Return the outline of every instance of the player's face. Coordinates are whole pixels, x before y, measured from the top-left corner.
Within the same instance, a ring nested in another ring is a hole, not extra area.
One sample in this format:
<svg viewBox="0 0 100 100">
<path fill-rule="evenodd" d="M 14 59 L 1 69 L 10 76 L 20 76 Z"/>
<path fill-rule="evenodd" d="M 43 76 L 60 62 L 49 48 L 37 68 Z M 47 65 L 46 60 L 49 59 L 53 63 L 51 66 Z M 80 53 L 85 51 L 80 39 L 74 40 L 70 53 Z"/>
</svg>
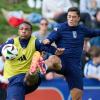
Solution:
<svg viewBox="0 0 100 100">
<path fill-rule="evenodd" d="M 69 26 L 73 27 L 78 25 L 80 18 L 78 15 L 75 11 L 72 11 L 68 12 L 67 18 L 68 24 Z"/>
<path fill-rule="evenodd" d="M 47 31 L 48 27 L 48 22 L 45 20 L 41 20 L 40 25 L 40 30 L 45 31 Z"/>
<path fill-rule="evenodd" d="M 29 38 L 30 37 L 32 32 L 31 27 L 27 24 L 24 23 L 20 25 L 19 28 L 18 32 L 20 37 L 20 38 L 25 39 Z"/>
<path fill-rule="evenodd" d="M 100 64 L 100 56 L 96 57 L 95 56 L 95 60 L 96 64 Z"/>
</svg>

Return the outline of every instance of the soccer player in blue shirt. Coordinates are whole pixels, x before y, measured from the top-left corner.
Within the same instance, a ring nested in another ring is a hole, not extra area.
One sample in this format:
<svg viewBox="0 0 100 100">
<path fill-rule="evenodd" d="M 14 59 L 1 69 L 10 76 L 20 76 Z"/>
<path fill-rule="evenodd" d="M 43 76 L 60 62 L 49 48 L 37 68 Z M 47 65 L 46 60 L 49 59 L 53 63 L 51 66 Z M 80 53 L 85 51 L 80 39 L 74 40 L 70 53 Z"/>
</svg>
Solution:
<svg viewBox="0 0 100 100">
<path fill-rule="evenodd" d="M 63 54 L 61 55 L 60 56 L 62 63 L 62 68 L 60 72 L 59 73 L 64 75 L 68 83 L 68 84 L 72 98 L 72 100 L 82 100 L 83 88 L 82 70 L 81 67 L 81 58 L 83 47 L 84 39 L 85 37 L 89 37 L 91 38 L 96 36 L 100 36 L 100 30 L 95 30 L 89 29 L 83 25 L 81 25 L 79 24 L 80 18 L 80 13 L 79 9 L 75 7 L 72 7 L 68 9 L 67 17 L 65 18 L 67 18 L 67 22 L 63 23 L 56 29 L 55 28 L 53 32 L 50 32 L 52 33 L 48 36 L 49 37 L 42 42 L 45 44 L 49 44 L 55 41 L 55 42 L 57 46 L 57 48 L 65 48 L 65 50 Z"/>
</svg>

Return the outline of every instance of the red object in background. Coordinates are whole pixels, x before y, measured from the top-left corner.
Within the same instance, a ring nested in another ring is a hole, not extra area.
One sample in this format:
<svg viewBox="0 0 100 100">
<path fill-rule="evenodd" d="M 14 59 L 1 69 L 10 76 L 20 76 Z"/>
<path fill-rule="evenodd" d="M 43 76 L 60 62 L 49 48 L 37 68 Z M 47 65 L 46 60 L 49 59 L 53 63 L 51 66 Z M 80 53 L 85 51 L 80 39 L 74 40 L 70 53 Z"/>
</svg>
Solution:
<svg viewBox="0 0 100 100">
<path fill-rule="evenodd" d="M 0 83 L 0 88 L 5 89 L 7 88 L 7 84 Z"/>
<path fill-rule="evenodd" d="M 16 27 L 20 25 L 24 20 L 23 18 L 17 18 L 13 16 L 9 18 L 8 22 L 12 27 Z"/>
<path fill-rule="evenodd" d="M 56 89 L 54 88 L 45 88 L 41 89 L 40 87 L 40 89 L 38 88 L 37 90 L 27 95 L 26 94 L 25 100 L 63 100 L 61 93 Z"/>
<path fill-rule="evenodd" d="M 1 83 L 0 84 L 0 88 L 5 89 L 7 88 L 7 84 Z M 0 71 L 0 74 L 3 75 L 3 72 Z"/>
</svg>

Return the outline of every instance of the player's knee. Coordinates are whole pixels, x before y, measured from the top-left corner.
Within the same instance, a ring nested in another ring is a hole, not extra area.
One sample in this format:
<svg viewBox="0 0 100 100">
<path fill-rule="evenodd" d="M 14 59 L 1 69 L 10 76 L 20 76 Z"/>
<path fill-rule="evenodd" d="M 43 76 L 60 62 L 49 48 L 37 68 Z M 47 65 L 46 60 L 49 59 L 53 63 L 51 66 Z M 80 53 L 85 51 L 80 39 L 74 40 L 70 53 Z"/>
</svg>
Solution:
<svg viewBox="0 0 100 100">
<path fill-rule="evenodd" d="M 52 55 L 48 58 L 51 62 L 56 63 L 61 63 L 61 61 L 59 57 L 55 55 Z"/>
<path fill-rule="evenodd" d="M 82 100 L 82 97 L 83 91 L 79 89 L 75 88 L 71 90 L 71 92 L 72 100 Z"/>
<path fill-rule="evenodd" d="M 55 55 L 51 55 L 48 59 L 48 63 L 49 61 L 51 66 L 53 67 L 49 67 L 55 70 L 60 70 L 62 68 L 61 61 L 59 57 Z"/>
</svg>

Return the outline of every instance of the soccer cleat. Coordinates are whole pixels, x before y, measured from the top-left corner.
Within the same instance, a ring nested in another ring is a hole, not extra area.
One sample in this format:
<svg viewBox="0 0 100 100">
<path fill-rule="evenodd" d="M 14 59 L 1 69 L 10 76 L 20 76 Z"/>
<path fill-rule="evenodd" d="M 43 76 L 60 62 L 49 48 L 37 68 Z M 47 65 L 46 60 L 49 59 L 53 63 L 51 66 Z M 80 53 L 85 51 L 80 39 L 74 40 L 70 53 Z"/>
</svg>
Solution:
<svg viewBox="0 0 100 100">
<path fill-rule="evenodd" d="M 45 74 L 46 73 L 46 69 L 45 68 L 43 59 L 40 53 L 41 52 L 36 51 L 33 55 L 33 56 L 30 68 L 28 72 L 27 72 L 25 76 L 24 81 L 27 85 L 31 86 L 38 83 L 39 79 L 39 77 L 38 73 Z"/>
<path fill-rule="evenodd" d="M 46 72 L 46 70 L 43 58 L 42 57 L 40 52 L 36 51 L 33 55 L 32 61 L 29 72 L 31 74 L 36 72 L 40 72 L 41 74 L 45 74 Z"/>
<path fill-rule="evenodd" d="M 42 57 L 41 56 L 38 63 L 38 67 L 41 74 L 46 74 L 46 67 L 44 63 L 44 61 Z"/>
</svg>

